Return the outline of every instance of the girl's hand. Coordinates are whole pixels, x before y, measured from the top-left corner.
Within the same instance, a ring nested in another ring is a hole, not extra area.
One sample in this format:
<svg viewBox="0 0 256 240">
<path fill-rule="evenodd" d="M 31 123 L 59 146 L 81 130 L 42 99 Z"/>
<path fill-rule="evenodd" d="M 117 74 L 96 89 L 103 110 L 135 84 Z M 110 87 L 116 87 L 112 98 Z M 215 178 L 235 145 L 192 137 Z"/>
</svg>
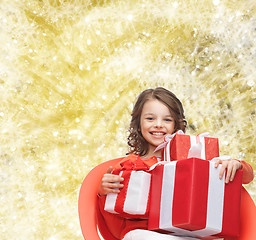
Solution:
<svg viewBox="0 0 256 240">
<path fill-rule="evenodd" d="M 219 175 L 219 177 L 221 180 L 223 176 L 226 169 L 227 169 L 225 181 L 225 183 L 229 183 L 229 181 L 233 181 L 234 178 L 237 170 L 241 168 L 241 163 L 239 161 L 232 159 L 227 160 L 223 160 L 219 158 L 217 158 L 215 165 L 216 169 L 217 168 L 219 164 L 223 164 L 222 165 Z"/>
<path fill-rule="evenodd" d="M 101 196 L 103 196 L 109 193 L 118 193 L 121 191 L 118 189 L 123 187 L 123 184 L 118 183 L 121 182 L 124 180 L 124 179 L 118 175 L 111 174 L 111 173 L 113 169 L 112 167 L 109 167 L 106 174 L 104 174 L 100 184 L 99 186 L 98 193 Z"/>
</svg>

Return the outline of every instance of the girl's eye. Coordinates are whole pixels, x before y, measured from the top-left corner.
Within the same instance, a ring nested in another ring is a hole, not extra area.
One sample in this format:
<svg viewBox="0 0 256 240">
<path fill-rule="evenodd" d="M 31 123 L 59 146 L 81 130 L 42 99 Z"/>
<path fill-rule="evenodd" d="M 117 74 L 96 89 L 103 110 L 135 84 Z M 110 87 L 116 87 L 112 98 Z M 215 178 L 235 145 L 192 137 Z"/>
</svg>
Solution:
<svg viewBox="0 0 256 240">
<path fill-rule="evenodd" d="M 153 119 L 153 117 L 147 117 L 146 119 L 150 121 L 154 120 Z"/>
<path fill-rule="evenodd" d="M 172 119 L 165 119 L 165 121 L 172 122 L 174 120 Z"/>
</svg>

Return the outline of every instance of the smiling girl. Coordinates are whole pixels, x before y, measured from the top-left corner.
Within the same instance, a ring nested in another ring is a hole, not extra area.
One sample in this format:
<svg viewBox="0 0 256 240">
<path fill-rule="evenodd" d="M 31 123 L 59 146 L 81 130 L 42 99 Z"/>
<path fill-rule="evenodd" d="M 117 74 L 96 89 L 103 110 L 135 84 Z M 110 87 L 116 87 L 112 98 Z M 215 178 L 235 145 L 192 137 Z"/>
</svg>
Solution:
<svg viewBox="0 0 256 240">
<path fill-rule="evenodd" d="M 128 156 L 123 158 L 115 168 L 120 168 L 120 163 L 128 160 L 135 162 L 142 159 L 146 165 L 151 166 L 161 160 L 161 150 L 154 152 L 156 147 L 164 142 L 164 137 L 168 134 L 172 134 L 179 130 L 185 131 L 187 123 L 185 119 L 183 107 L 179 99 L 171 92 L 164 88 L 159 87 L 155 89 L 147 89 L 140 94 L 135 104 L 132 114 L 132 119 L 130 124 L 128 142 L 130 149 Z M 102 215 L 109 230 L 115 238 L 127 240 L 158 239 L 194 239 L 187 237 L 179 237 L 146 230 L 148 221 L 144 219 L 128 219 L 120 217 L 118 215 L 109 213 L 104 211 L 105 195 L 109 193 L 118 193 L 123 186 L 122 182 L 124 179 L 117 175 L 111 174 L 113 169 L 111 166 L 104 175 L 100 184 L 98 192 L 100 210 Z M 223 160 L 219 159 L 216 163 L 216 168 L 220 163 L 222 164 L 220 178 L 227 169 L 226 182 L 232 181 L 238 169 L 244 169 L 243 179 L 243 183 L 248 183 L 253 180 L 253 171 L 251 166 L 245 162 L 232 159 L 230 160 Z"/>
</svg>

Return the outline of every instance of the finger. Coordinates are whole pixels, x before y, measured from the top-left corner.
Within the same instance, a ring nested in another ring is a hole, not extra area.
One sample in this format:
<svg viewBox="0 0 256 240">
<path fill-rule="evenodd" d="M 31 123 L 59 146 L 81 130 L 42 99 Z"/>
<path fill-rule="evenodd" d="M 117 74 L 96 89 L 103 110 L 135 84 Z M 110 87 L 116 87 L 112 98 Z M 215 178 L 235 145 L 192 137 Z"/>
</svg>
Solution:
<svg viewBox="0 0 256 240">
<path fill-rule="evenodd" d="M 100 195 L 103 196 L 108 194 L 109 193 L 120 193 L 120 190 L 119 189 L 105 188 L 101 191 Z"/>
<path fill-rule="evenodd" d="M 118 175 L 110 174 L 104 174 L 102 181 L 103 182 L 109 182 L 113 183 L 117 182 L 121 182 L 125 179 L 124 178 Z"/>
<path fill-rule="evenodd" d="M 119 189 L 115 189 L 109 188 L 111 189 L 108 189 L 107 193 L 118 193 L 116 194 L 120 193 L 120 190 Z"/>
<path fill-rule="evenodd" d="M 110 189 L 119 188 L 123 188 L 124 185 L 119 183 L 108 183 L 106 182 L 101 185 L 105 188 L 112 188 Z"/>
<path fill-rule="evenodd" d="M 111 166 L 107 169 L 107 173 L 111 173 L 113 169 L 113 167 Z"/>
<path fill-rule="evenodd" d="M 233 181 L 237 170 L 236 168 L 233 168 L 230 179 L 230 181 Z"/>
<path fill-rule="evenodd" d="M 225 181 L 225 183 L 229 183 L 232 171 L 232 169 L 233 167 L 229 165 L 227 169 Z"/>
<path fill-rule="evenodd" d="M 105 190 L 103 190 L 105 194 L 112 193 L 120 193 L 120 190 L 123 186 L 123 184 L 117 184 L 119 183 L 114 184 L 108 183 L 104 183 L 103 185 L 103 189 Z"/>
<path fill-rule="evenodd" d="M 217 159 L 215 163 L 215 167 L 216 169 L 219 165 L 220 163 L 221 165 L 222 161 L 221 159 Z"/>
<path fill-rule="evenodd" d="M 222 179 L 225 171 L 226 167 L 227 166 L 223 165 L 222 166 L 219 173 L 219 179 Z"/>
</svg>

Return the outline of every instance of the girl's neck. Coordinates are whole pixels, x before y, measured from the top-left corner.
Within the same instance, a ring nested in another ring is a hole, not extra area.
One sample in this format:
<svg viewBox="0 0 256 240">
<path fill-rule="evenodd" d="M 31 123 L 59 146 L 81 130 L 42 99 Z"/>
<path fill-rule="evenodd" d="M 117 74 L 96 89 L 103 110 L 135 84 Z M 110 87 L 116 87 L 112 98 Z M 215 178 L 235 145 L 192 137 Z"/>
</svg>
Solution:
<svg viewBox="0 0 256 240">
<path fill-rule="evenodd" d="M 160 150 L 156 152 L 149 152 L 142 156 L 139 157 L 142 159 L 147 159 L 154 156 L 158 158 L 161 158 L 161 150 Z"/>
</svg>

